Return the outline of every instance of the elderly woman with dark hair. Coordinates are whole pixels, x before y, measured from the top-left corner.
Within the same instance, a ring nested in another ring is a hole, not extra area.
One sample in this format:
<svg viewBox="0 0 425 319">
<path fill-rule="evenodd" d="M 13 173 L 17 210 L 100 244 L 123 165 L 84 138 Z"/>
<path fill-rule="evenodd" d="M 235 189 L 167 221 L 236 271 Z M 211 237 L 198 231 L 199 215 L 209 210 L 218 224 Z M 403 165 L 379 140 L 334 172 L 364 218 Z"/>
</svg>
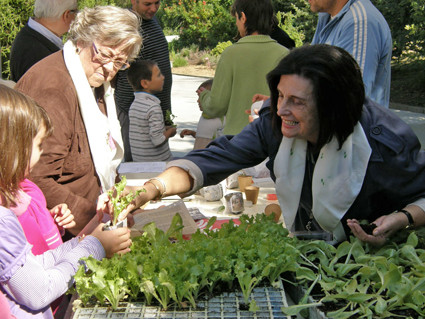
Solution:
<svg viewBox="0 0 425 319">
<path fill-rule="evenodd" d="M 151 199 L 172 194 L 188 195 L 203 186 L 215 184 L 234 172 L 257 164 L 269 157 L 267 165 L 276 184 L 276 190 L 286 226 L 291 231 L 323 231 L 331 233 L 336 241 L 344 241 L 351 230 L 359 239 L 375 244 L 380 244 L 394 232 L 407 226 L 425 225 L 425 152 L 421 151 L 419 141 L 407 124 L 390 111 L 378 106 L 365 97 L 361 72 L 355 60 L 343 49 L 327 45 L 314 45 L 293 49 L 268 76 L 271 95 L 269 106 L 261 109 L 259 118 L 247 126 L 239 135 L 217 138 L 207 149 L 193 151 L 183 158 L 169 163 L 168 168 L 158 178 L 152 179 L 143 186 L 147 192 L 141 194 L 127 212 Z M 372 235 L 366 234 L 357 221 L 365 219 L 377 225 Z M 98 205 L 99 211 L 108 211 L 107 199 L 103 196 Z"/>
<path fill-rule="evenodd" d="M 128 10 L 112 6 L 99 6 L 94 8 L 86 8 L 79 12 L 70 27 L 68 38 L 63 49 L 45 58 L 28 70 L 17 84 L 16 88 L 32 98 L 46 110 L 53 123 L 53 134 L 43 143 L 44 151 L 39 162 L 33 169 L 31 178 L 42 190 L 47 200 L 47 205 L 49 209 L 60 203 L 66 203 L 75 217 L 76 227 L 68 230 L 74 235 L 78 234 L 81 230 L 95 214 L 96 200 L 100 193 L 112 187 L 116 180 L 116 169 L 123 157 L 123 145 L 114 101 L 113 90 L 110 84 L 118 70 L 126 68 L 137 55 L 142 41 L 138 31 L 140 23 L 138 16 Z"/>
</svg>

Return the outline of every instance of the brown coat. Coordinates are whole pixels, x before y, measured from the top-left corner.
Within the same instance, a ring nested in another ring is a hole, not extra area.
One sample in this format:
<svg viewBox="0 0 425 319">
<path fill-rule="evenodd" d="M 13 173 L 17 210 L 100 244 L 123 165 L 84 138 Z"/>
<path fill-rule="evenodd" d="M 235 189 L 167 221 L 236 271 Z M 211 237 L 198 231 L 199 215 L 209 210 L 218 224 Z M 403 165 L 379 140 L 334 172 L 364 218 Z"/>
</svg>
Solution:
<svg viewBox="0 0 425 319">
<path fill-rule="evenodd" d="M 60 203 L 66 203 L 75 217 L 76 227 L 69 231 L 74 235 L 78 234 L 81 230 L 95 214 L 96 201 L 101 191 L 100 181 L 97 176 L 91 155 L 85 127 L 79 108 L 77 93 L 71 78 L 66 68 L 62 51 L 58 51 L 42 60 L 27 71 L 17 84 L 16 89 L 30 96 L 42 107 L 46 110 L 53 124 L 53 134 L 43 142 L 43 153 L 38 163 L 31 172 L 31 178 L 42 190 L 46 198 L 49 209 Z"/>
</svg>

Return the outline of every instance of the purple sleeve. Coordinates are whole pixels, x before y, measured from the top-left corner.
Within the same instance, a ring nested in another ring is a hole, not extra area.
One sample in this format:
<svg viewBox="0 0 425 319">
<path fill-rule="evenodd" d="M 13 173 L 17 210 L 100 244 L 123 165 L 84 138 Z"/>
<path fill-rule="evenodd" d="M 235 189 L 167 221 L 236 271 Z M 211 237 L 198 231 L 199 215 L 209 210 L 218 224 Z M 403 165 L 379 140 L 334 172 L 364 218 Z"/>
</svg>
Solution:
<svg viewBox="0 0 425 319">
<path fill-rule="evenodd" d="M 46 307 L 54 300 L 65 292 L 73 284 L 73 276 L 81 264 L 80 259 L 84 257 L 92 256 L 97 259 L 101 259 L 105 257 L 104 249 L 98 239 L 92 236 L 88 236 L 80 242 L 75 238 L 58 247 L 57 249 L 50 250 L 39 256 L 35 256 L 30 252 L 31 246 L 27 242 L 20 225 L 15 215 L 10 211 L 0 206 L 0 226 L 2 230 L 0 237 L 0 265 L 1 269 L 0 278 L 0 282 L 5 292 L 17 303 L 33 310 L 38 310 Z"/>
<path fill-rule="evenodd" d="M 31 245 L 27 241 L 20 224 L 14 213 L 0 205 L 0 229 L 2 230 L 0 233 L 0 282 L 9 280 L 17 270 L 25 264 L 27 255 L 31 249 Z"/>
</svg>

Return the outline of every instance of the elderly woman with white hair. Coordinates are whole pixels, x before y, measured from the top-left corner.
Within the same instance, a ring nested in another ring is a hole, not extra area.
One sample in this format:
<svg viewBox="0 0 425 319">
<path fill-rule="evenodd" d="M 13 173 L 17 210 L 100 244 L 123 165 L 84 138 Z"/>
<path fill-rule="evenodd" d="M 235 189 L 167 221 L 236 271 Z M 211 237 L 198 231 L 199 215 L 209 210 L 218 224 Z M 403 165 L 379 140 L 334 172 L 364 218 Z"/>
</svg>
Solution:
<svg viewBox="0 0 425 319">
<path fill-rule="evenodd" d="M 47 207 L 51 208 L 60 203 L 66 203 L 74 215 L 77 226 L 69 230 L 73 236 L 78 234 L 95 214 L 96 201 L 100 193 L 112 187 L 117 179 L 116 169 L 123 157 L 123 146 L 119 123 L 117 119 L 113 91 L 110 82 L 114 77 L 118 70 L 127 68 L 139 51 L 142 40 L 138 31 L 140 22 L 138 16 L 128 10 L 112 6 L 99 6 L 94 8 L 86 8 L 78 13 L 69 30 L 68 39 L 62 50 L 47 57 L 29 69 L 16 85 L 16 89 L 31 97 L 46 110 L 53 123 L 53 133 L 43 144 L 43 154 L 31 173 L 31 178 L 42 190 L 47 200 Z"/>
</svg>

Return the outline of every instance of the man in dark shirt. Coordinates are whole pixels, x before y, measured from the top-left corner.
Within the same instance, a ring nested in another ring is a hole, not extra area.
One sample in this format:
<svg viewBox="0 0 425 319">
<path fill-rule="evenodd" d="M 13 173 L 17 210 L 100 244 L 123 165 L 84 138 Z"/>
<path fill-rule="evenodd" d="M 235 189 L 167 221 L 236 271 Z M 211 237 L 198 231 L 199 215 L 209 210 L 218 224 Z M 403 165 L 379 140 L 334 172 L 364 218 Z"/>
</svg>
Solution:
<svg viewBox="0 0 425 319">
<path fill-rule="evenodd" d="M 169 58 L 168 43 L 158 22 L 155 16 L 160 6 L 160 0 L 132 0 L 132 10 L 136 12 L 142 17 L 141 32 L 143 42 L 141 50 L 137 60 L 152 60 L 156 62 L 165 78 L 163 90 L 155 95 L 160 99 L 161 107 L 165 120 L 165 115 L 167 110 L 171 111 L 171 96 L 172 78 L 171 67 Z M 121 125 L 121 129 L 125 152 L 124 158 L 125 162 L 132 161 L 131 152 L 129 141 L 129 117 L 128 115 L 129 109 L 134 99 L 133 91 L 127 79 L 127 70 L 117 72 L 116 79 L 115 99 L 117 110 L 117 114 Z M 166 126 L 172 123 L 165 122 Z"/>
<path fill-rule="evenodd" d="M 77 0 L 36 0 L 34 4 L 34 18 L 30 18 L 28 22 L 19 32 L 13 42 L 11 50 L 10 61 L 11 80 L 17 82 L 27 70 L 39 61 L 51 54 L 63 48 L 61 36 L 66 33 L 77 12 Z"/>
</svg>

